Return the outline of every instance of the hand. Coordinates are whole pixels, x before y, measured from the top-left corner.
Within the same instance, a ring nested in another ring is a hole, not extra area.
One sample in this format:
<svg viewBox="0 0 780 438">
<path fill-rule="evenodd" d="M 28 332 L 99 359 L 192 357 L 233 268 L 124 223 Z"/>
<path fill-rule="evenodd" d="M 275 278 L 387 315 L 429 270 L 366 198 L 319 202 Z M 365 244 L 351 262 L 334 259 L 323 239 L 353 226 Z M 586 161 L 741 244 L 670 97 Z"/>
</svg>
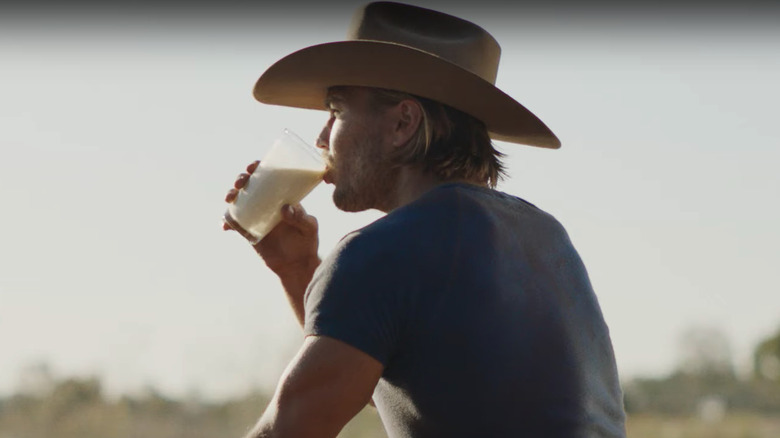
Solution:
<svg viewBox="0 0 780 438">
<path fill-rule="evenodd" d="M 247 173 L 240 173 L 234 183 L 234 187 L 229 190 L 225 198 L 225 202 L 232 203 L 237 199 L 240 189 L 244 188 L 248 182 L 252 173 L 256 170 L 260 162 L 261 161 L 255 161 L 246 167 Z M 242 226 L 226 214 L 223 220 L 223 230 L 234 230 L 237 232 L 249 242 L 255 242 L 256 238 L 241 227 Z"/>
<path fill-rule="evenodd" d="M 318 225 L 317 220 L 314 216 L 308 215 L 300 204 L 282 206 L 282 221 L 259 242 L 253 245 L 255 249 L 271 270 L 281 277 L 289 275 L 299 276 L 304 272 L 310 272 L 319 264 L 318 249 Z M 234 202 L 241 188 L 245 187 L 251 176 L 261 162 L 255 161 L 247 167 L 247 173 L 240 174 L 224 200 L 229 203 Z M 223 222 L 223 229 L 236 231 L 250 241 L 255 239 L 235 222 Z"/>
<path fill-rule="evenodd" d="M 259 242 L 253 246 L 269 268 L 281 277 L 285 275 L 300 275 L 307 271 L 309 276 L 319 264 L 318 249 L 318 223 L 315 217 L 307 214 L 303 207 L 299 204 L 282 206 L 282 221 L 275 227 Z"/>
</svg>

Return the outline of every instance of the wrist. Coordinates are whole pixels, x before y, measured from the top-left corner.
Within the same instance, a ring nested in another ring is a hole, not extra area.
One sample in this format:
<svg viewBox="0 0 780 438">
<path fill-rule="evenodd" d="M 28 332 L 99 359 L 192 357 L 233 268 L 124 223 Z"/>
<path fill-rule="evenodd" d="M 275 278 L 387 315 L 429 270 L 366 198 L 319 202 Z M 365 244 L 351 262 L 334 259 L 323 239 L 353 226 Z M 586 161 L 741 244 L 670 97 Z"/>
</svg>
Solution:
<svg viewBox="0 0 780 438">
<path fill-rule="evenodd" d="M 279 278 L 285 293 L 296 317 L 300 325 L 303 327 L 305 319 L 304 298 L 307 289 L 313 277 L 314 272 L 320 263 L 319 257 L 313 256 L 307 260 L 293 264 L 289 264 L 284 267 L 273 270 Z"/>
<path fill-rule="evenodd" d="M 288 262 L 281 264 L 265 263 L 269 268 L 273 272 L 284 281 L 287 279 L 305 279 L 310 280 L 316 268 L 320 265 L 321 261 L 318 255 L 314 254 L 302 259 L 292 262 Z"/>
</svg>

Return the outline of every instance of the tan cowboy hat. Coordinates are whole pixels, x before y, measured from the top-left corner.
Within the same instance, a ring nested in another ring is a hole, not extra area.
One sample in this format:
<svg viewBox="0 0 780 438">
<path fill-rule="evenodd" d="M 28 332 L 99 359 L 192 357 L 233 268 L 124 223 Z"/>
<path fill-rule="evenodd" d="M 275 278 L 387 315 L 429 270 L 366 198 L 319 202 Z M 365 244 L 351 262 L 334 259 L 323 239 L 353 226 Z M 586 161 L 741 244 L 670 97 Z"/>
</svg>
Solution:
<svg viewBox="0 0 780 438">
<path fill-rule="evenodd" d="M 494 86 L 500 57 L 500 48 L 496 40 L 482 28 L 468 21 L 439 12 L 414 6 L 388 2 L 369 3 L 357 11 L 353 18 L 346 41 L 328 43 L 308 47 L 284 57 L 265 71 L 255 84 L 254 95 L 259 102 L 278 105 L 323 110 L 327 89 L 332 86 L 363 86 L 397 90 L 435 100 L 465 112 L 485 123 L 492 139 L 548 148 L 560 148 L 560 141 L 544 123 L 523 106 Z"/>
</svg>

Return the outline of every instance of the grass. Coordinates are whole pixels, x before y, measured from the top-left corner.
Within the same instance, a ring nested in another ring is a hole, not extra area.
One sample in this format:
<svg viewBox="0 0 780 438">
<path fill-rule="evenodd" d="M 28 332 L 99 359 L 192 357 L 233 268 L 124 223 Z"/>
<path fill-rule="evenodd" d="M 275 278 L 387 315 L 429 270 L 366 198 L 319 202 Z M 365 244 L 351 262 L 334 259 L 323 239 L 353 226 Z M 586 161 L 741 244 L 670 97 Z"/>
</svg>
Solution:
<svg viewBox="0 0 780 438">
<path fill-rule="evenodd" d="M 627 424 L 627 437 L 633 438 L 780 438 L 780 415 L 763 415 L 752 413 L 728 413 L 721 418 L 707 420 L 697 417 L 685 417 L 663 416 L 652 414 L 635 414 L 629 416 Z"/>
</svg>

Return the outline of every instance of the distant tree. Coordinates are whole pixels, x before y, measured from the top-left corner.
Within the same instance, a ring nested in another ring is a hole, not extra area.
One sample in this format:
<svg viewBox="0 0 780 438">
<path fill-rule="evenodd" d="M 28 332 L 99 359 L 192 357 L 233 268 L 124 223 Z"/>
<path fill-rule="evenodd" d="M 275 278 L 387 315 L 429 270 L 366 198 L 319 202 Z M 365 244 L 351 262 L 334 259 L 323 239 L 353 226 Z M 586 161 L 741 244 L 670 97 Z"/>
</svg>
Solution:
<svg viewBox="0 0 780 438">
<path fill-rule="evenodd" d="M 21 369 L 18 378 L 18 393 L 24 395 L 34 397 L 45 397 L 49 395 L 54 388 L 56 382 L 54 374 L 50 366 L 45 363 L 41 362 L 28 365 Z"/>
<path fill-rule="evenodd" d="M 736 379 L 727 338 L 720 330 L 700 327 L 689 329 L 680 338 L 680 361 L 676 370 L 670 375 L 652 378 L 636 378 L 624 383 L 626 409 L 631 414 L 643 412 L 677 416 L 690 416 L 697 415 L 703 420 L 717 421 L 729 412 L 749 412 L 776 418 L 780 412 L 780 331 L 760 342 L 754 350 L 755 379 Z M 780 435 L 774 432 L 767 435 L 762 434 L 754 435 L 745 434 L 739 436 L 775 437 Z"/>
<path fill-rule="evenodd" d="M 99 411 L 104 404 L 101 383 L 95 376 L 87 378 L 68 378 L 56 383 L 50 395 L 44 401 L 39 412 L 41 421 L 51 427 L 50 431 L 57 431 L 60 436 L 68 436 L 64 427 L 71 426 L 76 429 L 70 434 L 76 434 L 85 427 L 80 420 L 77 425 L 73 420 L 74 417 L 83 417 L 83 412 L 90 412 Z"/>
<path fill-rule="evenodd" d="M 679 347 L 680 359 L 678 370 L 684 374 L 709 378 L 733 378 L 735 373 L 730 343 L 725 333 L 718 327 L 693 327 L 687 330 L 681 335 Z"/>
<path fill-rule="evenodd" d="M 194 394 L 182 400 L 168 396 L 151 387 L 136 396 L 124 395 L 115 400 L 104 395 L 100 381 L 97 377 L 55 378 L 47 365 L 34 365 L 22 373 L 17 393 L 9 396 L 0 396 L 0 438 L 183 438 L 218 438 L 244 436 L 269 402 L 270 394 L 257 390 L 236 398 L 222 401 L 207 401 Z M 339 438 L 380 438 L 385 437 L 378 415 L 370 407 L 365 409 L 339 434 Z"/>
<path fill-rule="evenodd" d="M 758 379 L 765 380 L 770 380 L 776 382 L 780 382 L 780 328 L 776 333 L 759 343 L 754 352 L 754 374 Z"/>
</svg>

